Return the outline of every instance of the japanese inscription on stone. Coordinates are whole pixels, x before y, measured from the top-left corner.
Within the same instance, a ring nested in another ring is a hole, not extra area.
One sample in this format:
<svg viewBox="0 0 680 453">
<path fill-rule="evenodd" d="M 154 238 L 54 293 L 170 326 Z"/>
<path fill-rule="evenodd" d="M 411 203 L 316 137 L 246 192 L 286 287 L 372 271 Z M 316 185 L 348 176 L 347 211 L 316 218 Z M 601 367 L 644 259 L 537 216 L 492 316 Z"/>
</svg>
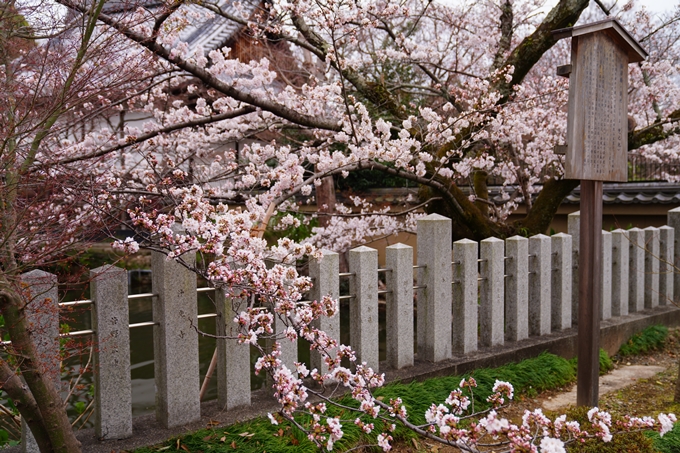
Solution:
<svg viewBox="0 0 680 453">
<path fill-rule="evenodd" d="M 568 150 L 565 162 L 565 178 L 572 179 L 611 181 L 627 181 L 627 68 L 629 61 L 627 53 L 606 33 L 601 32 L 574 37 L 572 43 L 572 70 L 570 78 L 567 142 Z"/>
</svg>

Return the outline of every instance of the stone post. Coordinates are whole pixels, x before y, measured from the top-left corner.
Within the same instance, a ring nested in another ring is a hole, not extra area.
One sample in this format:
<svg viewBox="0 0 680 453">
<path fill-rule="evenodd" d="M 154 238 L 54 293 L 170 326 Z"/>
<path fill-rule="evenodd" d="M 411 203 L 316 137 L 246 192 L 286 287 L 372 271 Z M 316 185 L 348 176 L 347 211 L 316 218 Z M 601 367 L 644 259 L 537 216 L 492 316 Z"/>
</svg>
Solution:
<svg viewBox="0 0 680 453">
<path fill-rule="evenodd" d="M 667 305 L 672 303 L 674 299 L 673 276 L 673 269 L 672 265 L 673 259 L 674 229 L 668 226 L 663 226 L 659 228 L 660 240 L 660 267 L 659 272 L 660 276 L 659 287 L 659 291 L 660 295 L 659 300 L 660 305 Z"/>
<path fill-rule="evenodd" d="M 389 366 L 398 369 L 414 365 L 414 346 L 413 323 L 414 319 L 413 294 L 413 248 L 403 244 L 396 244 L 386 247 L 386 287 L 388 292 L 386 296 L 386 355 Z"/>
<path fill-rule="evenodd" d="M 490 347 L 504 344 L 504 241 L 497 238 L 489 238 L 480 241 L 480 275 L 481 279 L 479 287 L 480 297 L 479 315 L 480 319 L 480 346 Z"/>
<path fill-rule="evenodd" d="M 659 274 L 660 266 L 660 244 L 659 229 L 654 227 L 648 227 L 643 230 L 644 234 L 645 275 L 644 278 L 644 300 L 645 308 L 653 308 L 659 306 L 659 286 L 660 278 Z"/>
<path fill-rule="evenodd" d="M 289 370 L 293 371 L 296 369 L 295 364 L 298 360 L 298 341 L 294 340 L 292 341 L 284 336 L 288 327 L 279 314 L 274 313 L 274 326 L 278 339 L 281 354 L 279 358 L 282 362 Z"/>
<path fill-rule="evenodd" d="M 452 318 L 451 245 L 451 220 L 438 214 L 431 214 L 418 220 L 417 257 L 419 267 L 418 278 L 418 286 L 424 286 L 418 291 L 417 306 L 417 340 L 419 359 L 432 362 L 438 362 L 452 357 Z"/>
<path fill-rule="evenodd" d="M 313 281 L 313 286 L 310 294 L 311 300 L 321 300 L 323 297 L 328 296 L 337 301 L 339 296 L 339 254 L 327 250 L 323 250 L 323 257 L 320 261 L 314 260 L 310 261 L 309 269 L 310 275 Z M 338 301 L 337 313 L 332 317 L 322 317 L 314 321 L 314 327 L 326 332 L 329 336 L 337 341 L 340 341 L 340 308 Z M 310 352 L 310 360 L 312 369 L 316 368 L 322 375 L 328 371 L 328 367 L 318 351 L 314 350 Z"/>
<path fill-rule="evenodd" d="M 572 282 L 572 265 L 571 261 L 572 253 L 572 239 L 569 234 L 559 233 L 551 236 L 552 255 L 551 278 L 551 327 L 553 331 L 563 330 L 571 327 L 572 321 L 572 290 L 571 286 Z"/>
<path fill-rule="evenodd" d="M 379 371 L 379 348 L 378 299 L 377 295 L 378 287 L 378 250 L 363 246 L 349 251 L 349 271 L 354 275 L 350 279 L 350 293 L 353 297 L 350 301 L 350 344 L 357 356 L 357 363 L 365 363 L 375 371 Z"/>
<path fill-rule="evenodd" d="M 506 276 L 505 295 L 505 341 L 519 341 L 528 338 L 529 334 L 528 316 L 528 249 L 529 243 L 528 239 L 520 236 L 514 236 L 505 240 L 506 246 L 506 253 L 505 272 Z"/>
<path fill-rule="evenodd" d="M 478 243 L 467 238 L 453 243 L 453 255 L 454 263 L 452 268 L 453 280 L 453 320 L 452 337 L 453 353 L 458 354 L 465 354 L 478 350 L 478 265 L 477 261 L 478 251 Z"/>
<path fill-rule="evenodd" d="M 239 343 L 236 338 L 239 334 L 238 325 L 233 321 L 239 312 L 246 310 L 246 300 L 241 298 L 227 298 L 222 290 L 216 288 L 215 292 L 216 322 L 216 335 L 223 337 L 216 340 L 217 356 L 217 381 L 218 405 L 223 410 L 228 410 L 238 407 L 251 405 L 251 376 L 250 353 L 251 347 L 249 343 Z"/>
<path fill-rule="evenodd" d="M 91 284 L 90 289 L 91 298 L 94 302 L 91 313 L 94 336 L 94 346 L 95 431 L 96 437 L 101 440 L 124 439 L 132 436 L 132 411 L 130 361 L 130 335 L 129 326 L 128 283 L 127 272 L 123 269 L 106 265 L 90 271 Z"/>
<path fill-rule="evenodd" d="M 603 274 L 602 283 L 602 296 L 600 308 L 600 319 L 608 319 L 612 317 L 611 301 L 612 285 L 612 233 L 606 231 L 602 231 L 602 270 Z"/>
<path fill-rule="evenodd" d="M 612 316 L 626 316 L 629 312 L 629 262 L 630 244 L 625 230 L 621 229 L 617 229 L 612 232 L 612 295 L 611 299 L 612 307 Z"/>
<path fill-rule="evenodd" d="M 674 298 L 680 298 L 680 246 L 678 243 L 680 240 L 680 232 L 678 235 L 674 235 L 673 246 L 673 258 L 672 262 L 673 266 L 673 292 Z M 676 231 L 680 231 L 680 207 L 668 211 L 667 216 L 667 225 Z"/>
<path fill-rule="evenodd" d="M 579 287 L 579 274 L 578 270 L 579 260 L 580 234 L 580 211 L 577 211 L 568 215 L 568 233 L 572 238 L 572 325 L 576 325 L 578 323 Z"/>
<path fill-rule="evenodd" d="M 197 308 L 196 275 L 174 260 L 168 260 L 164 254 L 152 251 L 151 263 L 152 269 L 152 290 L 158 296 L 153 299 L 153 319 L 157 324 L 154 328 L 154 367 L 156 390 L 156 418 L 164 428 L 172 428 L 200 420 L 200 404 L 199 395 L 200 385 L 198 355 L 198 334 L 194 328 L 197 324 Z M 193 262 L 195 257 L 188 253 L 182 256 L 185 261 Z"/>
<path fill-rule="evenodd" d="M 629 241 L 629 313 L 637 312 L 644 309 L 644 283 L 645 279 L 644 242 L 644 232 L 638 228 L 631 228 L 627 233 Z"/>
<path fill-rule="evenodd" d="M 545 235 L 540 234 L 529 238 L 529 330 L 531 335 L 544 335 L 550 333 L 551 323 L 551 274 L 551 238 Z"/>
<path fill-rule="evenodd" d="M 27 286 L 27 294 L 29 301 L 25 312 L 29 323 L 32 327 L 32 334 L 39 357 L 36 357 L 36 363 L 43 373 L 49 376 L 59 393 L 61 387 L 60 374 L 59 343 L 59 316 L 57 276 L 41 270 L 34 270 L 20 276 L 22 284 Z M 39 448 L 28 426 L 22 421 L 22 431 L 21 446 L 23 452 L 38 453 Z"/>
</svg>

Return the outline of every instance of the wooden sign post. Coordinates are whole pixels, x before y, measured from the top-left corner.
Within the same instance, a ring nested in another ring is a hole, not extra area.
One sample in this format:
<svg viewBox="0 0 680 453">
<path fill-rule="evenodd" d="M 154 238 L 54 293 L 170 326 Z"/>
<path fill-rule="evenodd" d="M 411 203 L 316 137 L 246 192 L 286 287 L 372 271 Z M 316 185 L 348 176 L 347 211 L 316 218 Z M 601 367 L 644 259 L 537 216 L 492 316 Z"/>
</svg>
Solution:
<svg viewBox="0 0 680 453">
<path fill-rule="evenodd" d="M 602 296 L 602 181 L 627 182 L 627 112 L 628 64 L 645 60 L 647 54 L 615 18 L 553 32 L 556 39 L 572 37 L 571 65 L 558 67 L 558 74 L 570 77 L 565 174 L 566 179 L 581 179 L 579 264 L 578 351 L 577 404 L 591 406 L 598 405 L 600 322 L 600 308 Z"/>
</svg>

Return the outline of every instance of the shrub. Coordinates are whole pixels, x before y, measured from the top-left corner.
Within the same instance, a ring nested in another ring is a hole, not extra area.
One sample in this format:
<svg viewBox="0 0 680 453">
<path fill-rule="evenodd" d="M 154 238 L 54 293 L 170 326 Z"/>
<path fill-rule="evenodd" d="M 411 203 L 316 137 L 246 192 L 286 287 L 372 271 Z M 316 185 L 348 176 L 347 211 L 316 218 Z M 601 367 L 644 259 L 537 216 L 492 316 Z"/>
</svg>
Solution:
<svg viewBox="0 0 680 453">
<path fill-rule="evenodd" d="M 661 325 L 647 327 L 641 332 L 632 336 L 629 340 L 622 345 L 619 351 L 619 355 L 623 357 L 633 355 L 643 354 L 653 350 L 657 350 L 662 347 L 668 335 L 668 328 Z"/>
</svg>

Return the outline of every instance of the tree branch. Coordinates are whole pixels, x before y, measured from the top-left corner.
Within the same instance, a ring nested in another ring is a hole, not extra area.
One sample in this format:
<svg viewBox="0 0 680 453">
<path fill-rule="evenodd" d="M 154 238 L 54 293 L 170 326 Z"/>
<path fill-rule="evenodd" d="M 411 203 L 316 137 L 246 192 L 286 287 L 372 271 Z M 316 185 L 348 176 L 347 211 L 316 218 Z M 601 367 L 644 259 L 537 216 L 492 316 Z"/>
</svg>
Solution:
<svg viewBox="0 0 680 453">
<path fill-rule="evenodd" d="M 307 127 L 335 131 L 341 130 L 337 120 L 326 119 L 305 115 L 280 104 L 274 103 L 239 90 L 228 84 L 211 74 L 208 70 L 177 56 L 171 55 L 171 51 L 156 42 L 154 38 L 141 35 L 126 27 L 106 14 L 99 14 L 99 20 L 105 24 L 113 28 L 130 40 L 142 46 L 158 57 L 180 68 L 199 79 L 208 86 L 232 98 L 274 114 L 295 124 Z M 61 4 L 84 14 L 89 14 L 84 8 L 69 0 L 57 0 Z"/>
<path fill-rule="evenodd" d="M 510 49 L 513 33 L 513 22 L 514 18 L 512 4 L 510 0 L 506 0 L 501 6 L 500 27 L 501 35 L 497 51 L 494 57 L 493 69 L 497 70 L 501 69 L 505 55 Z"/>
<path fill-rule="evenodd" d="M 513 225 L 516 230 L 526 229 L 528 234 L 532 235 L 546 232 L 549 227 L 556 212 L 563 200 L 567 196 L 580 184 L 580 180 L 554 179 L 549 179 L 544 185 L 533 205 L 524 219 L 516 221 Z"/>
<path fill-rule="evenodd" d="M 628 137 L 628 151 L 634 150 L 646 145 L 652 144 L 666 139 L 672 136 L 680 134 L 680 128 L 677 124 L 680 120 L 680 108 L 671 113 L 665 121 L 658 121 L 646 127 L 629 132 Z M 669 124 L 673 124 L 673 127 L 664 127 Z"/>
<path fill-rule="evenodd" d="M 194 120 L 175 124 L 161 128 L 139 136 L 127 136 L 125 143 L 117 145 L 80 156 L 77 156 L 53 162 L 42 163 L 32 169 L 35 171 L 41 168 L 58 164 L 66 164 L 101 157 L 111 153 L 148 140 L 162 134 L 171 132 L 182 129 L 205 125 L 219 121 L 234 118 L 255 112 L 255 108 L 247 105 L 246 107 L 222 114 L 209 116 Z"/>
<path fill-rule="evenodd" d="M 406 116 L 406 111 L 404 107 L 399 104 L 383 85 L 369 82 L 355 70 L 349 67 L 343 68 L 338 60 L 339 56 L 336 52 L 335 59 L 330 62 L 344 79 L 348 80 L 355 88 L 358 92 L 372 103 L 379 108 L 385 109 L 397 118 L 404 119 Z M 293 14 L 292 19 L 294 25 L 311 45 L 315 47 L 322 56 L 318 57 L 325 60 L 332 45 L 326 41 L 308 26 L 304 18 Z"/>
<path fill-rule="evenodd" d="M 499 103 L 505 103 L 513 91 L 513 87 L 519 84 L 547 50 L 551 48 L 556 42 L 552 34 L 552 30 L 573 26 L 589 3 L 589 0 L 561 0 L 549 13 L 537 29 L 514 48 L 502 66 L 513 66 L 514 70 L 511 81 L 507 83 L 502 77 L 496 87 L 500 92 L 502 97 Z"/>
</svg>

